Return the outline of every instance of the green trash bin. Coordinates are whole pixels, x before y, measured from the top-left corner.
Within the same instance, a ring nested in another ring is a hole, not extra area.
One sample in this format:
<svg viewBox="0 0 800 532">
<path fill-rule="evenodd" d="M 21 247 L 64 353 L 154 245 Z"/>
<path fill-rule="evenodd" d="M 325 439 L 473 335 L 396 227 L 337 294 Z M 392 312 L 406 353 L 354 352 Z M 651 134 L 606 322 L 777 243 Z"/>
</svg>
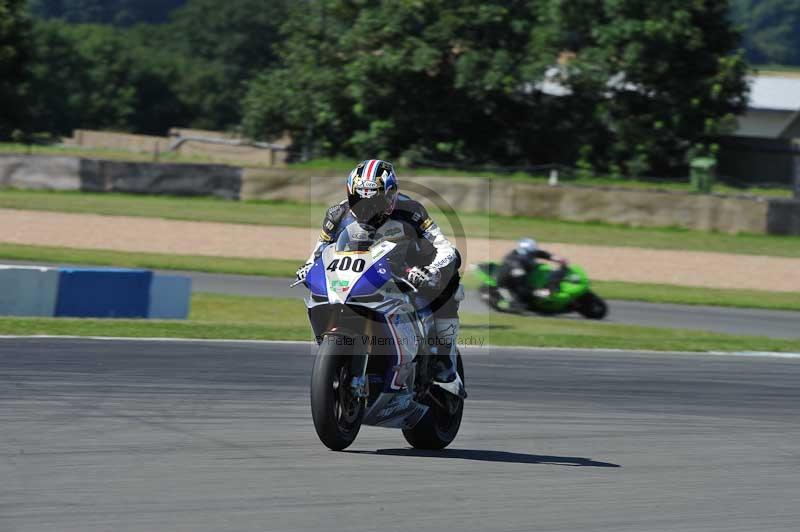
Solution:
<svg viewBox="0 0 800 532">
<path fill-rule="evenodd" d="M 690 163 L 690 172 L 692 189 L 694 192 L 706 194 L 711 193 L 716 169 L 716 159 L 709 157 L 700 157 L 693 159 Z"/>
</svg>

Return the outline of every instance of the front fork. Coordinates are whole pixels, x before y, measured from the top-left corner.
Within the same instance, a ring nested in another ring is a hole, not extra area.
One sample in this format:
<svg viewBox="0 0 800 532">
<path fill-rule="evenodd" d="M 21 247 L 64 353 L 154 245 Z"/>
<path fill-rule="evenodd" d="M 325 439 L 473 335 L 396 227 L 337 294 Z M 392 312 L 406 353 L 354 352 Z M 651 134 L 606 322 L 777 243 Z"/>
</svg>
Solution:
<svg viewBox="0 0 800 532">
<path fill-rule="evenodd" d="M 368 353 L 364 352 L 359 354 L 353 354 L 350 363 L 350 374 L 354 377 L 352 377 L 350 386 L 354 397 L 361 398 L 367 398 L 369 394 L 368 383 L 367 384 L 366 374 L 368 359 Z"/>
</svg>

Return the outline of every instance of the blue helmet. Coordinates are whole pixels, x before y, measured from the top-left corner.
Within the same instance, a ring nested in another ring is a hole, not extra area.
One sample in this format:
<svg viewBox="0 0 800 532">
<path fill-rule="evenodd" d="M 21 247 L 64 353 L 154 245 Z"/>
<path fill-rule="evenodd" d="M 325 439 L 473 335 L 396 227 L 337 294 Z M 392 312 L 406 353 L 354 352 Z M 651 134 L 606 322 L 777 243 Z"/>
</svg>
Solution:
<svg viewBox="0 0 800 532">
<path fill-rule="evenodd" d="M 373 159 L 363 161 L 350 173 L 347 182 L 348 203 L 351 211 L 359 222 L 377 227 L 393 210 L 396 203 L 398 191 L 397 179 L 392 163 L 380 160 Z"/>
</svg>

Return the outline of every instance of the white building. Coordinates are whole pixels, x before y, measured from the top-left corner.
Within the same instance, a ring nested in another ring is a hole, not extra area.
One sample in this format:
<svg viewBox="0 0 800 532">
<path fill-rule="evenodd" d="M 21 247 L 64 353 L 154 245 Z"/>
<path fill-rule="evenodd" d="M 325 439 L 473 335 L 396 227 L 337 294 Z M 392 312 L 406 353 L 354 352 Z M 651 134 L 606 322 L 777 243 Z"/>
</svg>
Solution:
<svg viewBox="0 0 800 532">
<path fill-rule="evenodd" d="M 800 137 L 800 75 L 782 74 L 763 74 L 749 77 L 750 94 L 747 112 L 739 118 L 738 129 L 733 135 L 744 137 L 784 138 L 795 138 Z"/>
<path fill-rule="evenodd" d="M 723 178 L 743 184 L 771 184 L 785 186 L 795 183 L 800 184 L 800 74 L 784 73 L 763 73 L 749 77 L 750 93 L 747 111 L 738 118 L 738 128 L 734 133 L 719 139 L 720 147 L 718 174 Z"/>
</svg>

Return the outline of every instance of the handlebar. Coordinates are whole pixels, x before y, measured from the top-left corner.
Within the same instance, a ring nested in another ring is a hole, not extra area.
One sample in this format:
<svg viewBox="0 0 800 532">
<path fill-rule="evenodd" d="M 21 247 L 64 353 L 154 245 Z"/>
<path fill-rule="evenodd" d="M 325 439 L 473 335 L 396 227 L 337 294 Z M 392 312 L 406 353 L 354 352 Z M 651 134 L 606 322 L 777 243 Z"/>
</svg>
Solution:
<svg viewBox="0 0 800 532">
<path fill-rule="evenodd" d="M 418 291 L 417 287 L 412 284 L 409 280 L 404 277 L 396 275 L 397 274 L 392 274 L 392 278 L 400 283 L 405 285 L 410 288 L 412 292 L 417 293 Z"/>
</svg>

